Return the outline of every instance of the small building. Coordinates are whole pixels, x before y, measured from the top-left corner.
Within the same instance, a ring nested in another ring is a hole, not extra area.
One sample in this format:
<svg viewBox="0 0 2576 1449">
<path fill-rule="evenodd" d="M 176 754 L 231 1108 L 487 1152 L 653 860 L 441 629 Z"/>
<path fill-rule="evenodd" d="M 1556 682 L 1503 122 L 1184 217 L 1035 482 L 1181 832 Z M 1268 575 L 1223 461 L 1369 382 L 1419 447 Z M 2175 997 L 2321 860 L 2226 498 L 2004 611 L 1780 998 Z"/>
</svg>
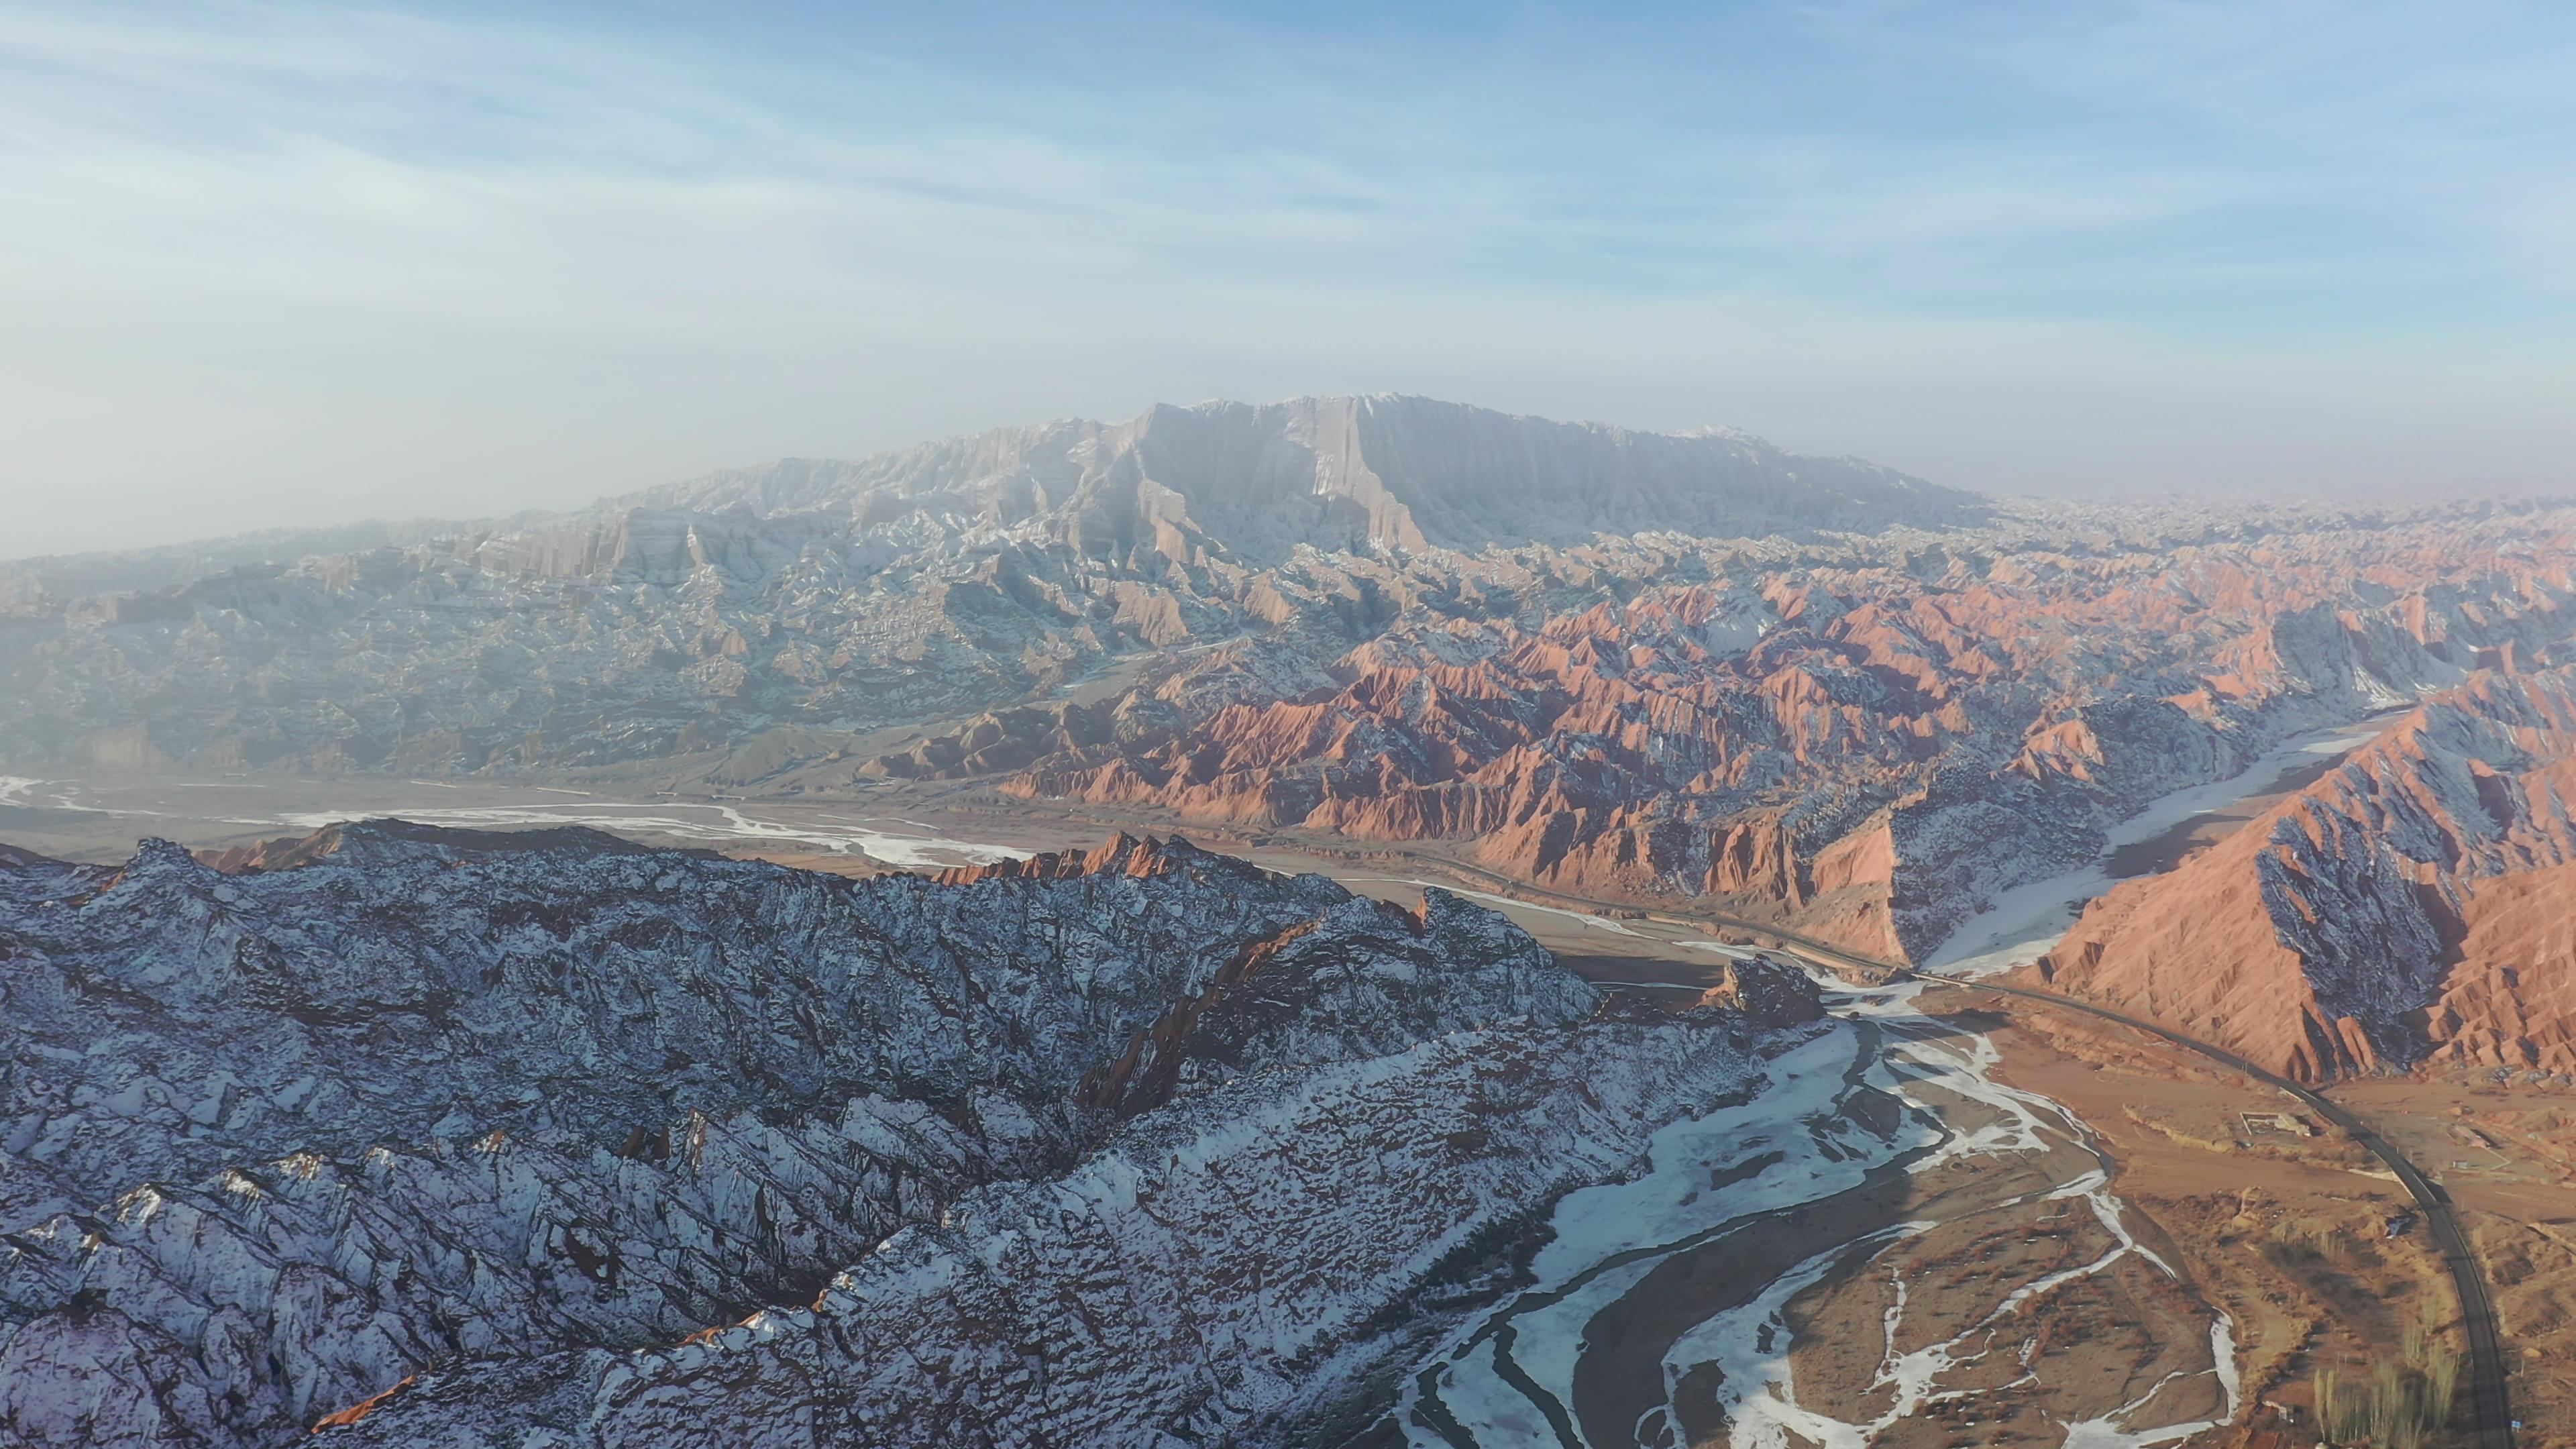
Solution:
<svg viewBox="0 0 2576 1449">
<path fill-rule="evenodd" d="M 2239 1115 L 2249 1136 L 2275 1135 L 2307 1138 L 2315 1136 L 2315 1129 L 2302 1118 L 2294 1114 L 2281 1112 L 2262 1113 L 2244 1112 Z"/>
</svg>

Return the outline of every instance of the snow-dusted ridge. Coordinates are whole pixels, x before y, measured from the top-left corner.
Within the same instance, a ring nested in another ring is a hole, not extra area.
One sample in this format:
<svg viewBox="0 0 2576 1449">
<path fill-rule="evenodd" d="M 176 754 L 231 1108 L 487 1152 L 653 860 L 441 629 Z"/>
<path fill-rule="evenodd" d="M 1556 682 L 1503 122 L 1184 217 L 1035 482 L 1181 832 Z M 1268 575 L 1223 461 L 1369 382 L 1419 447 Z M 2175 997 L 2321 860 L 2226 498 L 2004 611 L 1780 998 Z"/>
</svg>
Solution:
<svg viewBox="0 0 2576 1449">
<path fill-rule="evenodd" d="M 1093 853 L 860 883 L 561 829 L 490 836 L 387 822 L 342 826 L 215 869 L 158 842 L 117 868 L 0 856 L 0 1439 L 37 1445 L 284 1445 L 329 1416 L 348 1443 L 762 1444 L 825 1417 L 880 1443 L 1141 1442 L 1252 1431 L 1361 1399 L 1386 1360 L 1511 1273 L 1513 1226 L 1567 1188 L 1627 1170 L 1660 1124 L 1702 1112 L 1748 1079 L 1772 1036 L 1730 1010 L 1669 1017 L 1611 1007 L 1501 916 L 1432 890 L 1420 915 L 1191 849 L 1123 838 Z"/>
</svg>

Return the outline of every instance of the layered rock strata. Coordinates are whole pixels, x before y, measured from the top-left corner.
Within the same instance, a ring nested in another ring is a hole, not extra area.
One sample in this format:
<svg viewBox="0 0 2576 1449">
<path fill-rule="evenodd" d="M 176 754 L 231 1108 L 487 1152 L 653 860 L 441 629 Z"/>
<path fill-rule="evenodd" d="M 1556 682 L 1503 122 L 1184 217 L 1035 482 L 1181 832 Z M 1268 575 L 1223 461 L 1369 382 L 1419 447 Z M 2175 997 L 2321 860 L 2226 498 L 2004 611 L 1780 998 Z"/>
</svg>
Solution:
<svg viewBox="0 0 2576 1449">
<path fill-rule="evenodd" d="M 2488 673 L 2433 698 L 2325 776 L 2168 874 L 2131 883 L 2098 901 L 2038 968 L 2054 985 L 2155 1016 L 2235 1048 L 2270 1068 L 2306 1080 L 2434 1062 L 2567 1072 L 2576 1068 L 2576 1013 L 2566 901 L 2576 849 L 2576 669 L 2515 676 Z"/>
<path fill-rule="evenodd" d="M 1005 791 L 1033 808 L 1424 847 L 1562 894 L 1672 902 L 1786 925 L 1885 957 L 1917 957 L 2000 890 L 2092 858 L 2107 826 L 2158 794 L 2231 774 L 2290 732 L 2404 704 L 2479 670 L 2526 671 L 2568 662 L 2576 545 L 2567 510 L 2537 503 L 2004 505 L 1854 461 L 1796 457 L 1737 434 L 1660 435 L 1527 419 L 1414 398 L 1159 408 L 1127 424 L 1057 423 L 944 442 L 855 463 L 793 461 L 652 490 L 563 517 L 349 531 L 0 568 L 0 764 L 16 774 L 152 771 L 398 772 L 404 777 L 624 770 L 726 794 L 862 797 L 888 783 Z"/>
</svg>

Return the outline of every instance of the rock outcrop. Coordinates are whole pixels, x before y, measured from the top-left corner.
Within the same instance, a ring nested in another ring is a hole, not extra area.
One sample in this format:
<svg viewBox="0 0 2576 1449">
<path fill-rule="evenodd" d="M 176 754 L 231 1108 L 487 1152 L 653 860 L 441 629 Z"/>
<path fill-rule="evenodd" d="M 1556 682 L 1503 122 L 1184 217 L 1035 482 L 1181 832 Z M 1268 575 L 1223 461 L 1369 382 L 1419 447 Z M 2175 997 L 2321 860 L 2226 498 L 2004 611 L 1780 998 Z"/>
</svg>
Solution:
<svg viewBox="0 0 2576 1449">
<path fill-rule="evenodd" d="M 1794 966 L 1759 954 L 1729 961 L 1721 970 L 1717 981 L 1700 996 L 1701 1004 L 1736 1010 L 1765 1025 L 1792 1026 L 1821 1020 L 1825 1014 L 1821 991 L 1812 976 Z"/>
<path fill-rule="evenodd" d="M 2431 700 L 2324 777 L 2170 873 L 2126 885 L 2096 903 L 2038 967 L 2055 986 L 2159 1017 L 2302 1080 L 2443 1061 L 2564 1071 L 2576 1066 L 2564 897 L 2576 851 L 2576 669 L 2526 675 L 2484 674 Z"/>
<path fill-rule="evenodd" d="M 315 534 L 260 553 L 240 544 L 0 568 L 0 765 L 15 771 L 399 772 L 406 777 L 640 769 L 719 793 L 845 797 L 896 783 L 970 782 L 1143 828 L 1203 823 L 1470 851 L 1484 868 L 1563 893 L 1634 902 L 1676 898 L 1890 957 L 1918 957 L 2003 888 L 2089 860 L 2110 824 L 2162 792 L 2227 776 L 2292 731 L 2406 703 L 2475 672 L 2566 664 L 2576 620 L 2576 513 L 2530 501 L 2368 509 L 2289 504 L 2003 505 L 1853 461 L 1794 457 L 1737 434 L 1659 435 L 1528 419 L 1406 397 L 1156 409 L 1125 425 L 1068 422 L 1001 431 L 850 463 L 794 461 L 653 490 L 568 516 Z"/>
<path fill-rule="evenodd" d="M 0 1440 L 33 1446 L 284 1445 L 311 1430 L 401 1442 L 522 1444 L 540 1422 L 618 1442 L 771 1442 L 748 1428 L 817 1412 L 917 1426 L 917 1442 L 1028 1442 L 1020 1426 L 1226 1425 L 1302 1403 L 1385 1335 L 1497 1269 L 1473 1246 L 1568 1183 L 1621 1170 L 1657 1124 L 1742 1084 L 1762 1038 L 1741 1013 L 1627 1022 L 1504 918 L 1433 891 L 1418 914 L 1172 843 L 1136 839 L 977 873 L 849 881 L 570 830 L 482 836 L 378 821 L 205 860 L 155 842 L 118 868 L 0 857 Z M 1265 1398 L 1226 1388 L 1256 1339 Z"/>
<path fill-rule="evenodd" d="M 2491 525 L 2347 530 L 2185 550 L 2180 557 L 2023 555 L 1904 568 L 1850 559 L 1643 584 L 1621 601 L 1514 619 L 1402 619 L 1331 663 L 1324 686 L 1290 698 L 1242 697 L 1222 674 L 1202 693 L 1194 666 L 1158 691 L 1186 724 L 1122 734 L 1095 727 L 1100 744 L 1045 752 L 1002 786 L 1022 797 L 1257 829 L 1295 828 L 1366 842 L 1463 841 L 1486 867 L 1577 896 L 1616 899 L 1695 897 L 1702 907 L 1786 925 L 1888 958 L 1914 957 L 2001 888 L 2090 859 L 2109 825 L 2167 791 L 2231 776 L 2292 729 L 2351 719 L 2461 679 L 2484 657 L 2558 658 L 2576 621 L 2563 535 L 2539 562 L 2499 569 Z"/>
</svg>

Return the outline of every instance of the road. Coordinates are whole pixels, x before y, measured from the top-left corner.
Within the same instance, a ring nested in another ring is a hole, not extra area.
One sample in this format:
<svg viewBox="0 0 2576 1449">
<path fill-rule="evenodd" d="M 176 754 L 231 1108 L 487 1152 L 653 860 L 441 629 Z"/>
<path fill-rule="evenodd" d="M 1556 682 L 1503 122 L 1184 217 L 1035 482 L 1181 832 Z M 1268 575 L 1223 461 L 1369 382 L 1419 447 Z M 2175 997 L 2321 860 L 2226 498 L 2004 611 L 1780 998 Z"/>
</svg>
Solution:
<svg viewBox="0 0 2576 1449">
<path fill-rule="evenodd" d="M 1699 931 L 1712 926 L 1731 928 L 1779 942 L 1783 948 L 1878 979 L 1908 974 L 1912 968 L 1857 953 L 1822 940 L 1751 919 L 1704 911 L 1678 913 L 1645 909 L 1623 903 L 1609 902 L 1553 891 L 1451 858 L 1399 850 L 1379 849 L 1366 853 L 1342 852 L 1300 842 L 1283 848 L 1322 858 L 1368 861 L 1374 867 L 1384 867 L 1389 860 L 1404 860 L 1420 871 L 1451 874 L 1488 885 L 1507 899 L 1522 899 L 1534 904 L 1553 904 L 1615 918 L 1642 919 Z"/>
<path fill-rule="evenodd" d="M 2470 1346 L 2473 1416 L 2479 1449 L 2513 1449 L 2513 1433 L 2504 1359 L 2495 1310 L 2483 1274 L 2445 1191 L 2353 1113 L 2311 1089 L 2268 1072 L 2236 1054 L 2151 1022 L 2056 993 L 1918 971 L 1917 980 L 2029 999 L 2109 1020 L 2179 1045 L 2295 1097 L 2385 1162 L 2414 1198 L 2451 1275 L 2461 1303 L 2464 1328 Z"/>
<path fill-rule="evenodd" d="M 2057 993 L 1935 973 L 1878 959 L 1764 923 L 1715 914 L 1644 911 L 1551 891 L 1452 860 L 1395 851 L 1429 868 L 1495 883 L 1506 894 L 1601 912 L 1628 911 L 1632 916 L 1682 927 L 1726 926 L 1776 941 L 1786 950 L 1879 979 L 1908 976 L 1928 982 L 2028 999 L 2105 1019 L 2167 1041 L 2215 1061 L 2300 1100 L 2382 1161 L 2413 1197 L 2454 1281 L 2470 1351 L 2473 1418 L 2478 1449 L 2513 1449 L 2513 1422 L 2497 1315 L 2481 1269 L 2446 1191 L 2353 1113 L 2311 1089 L 2271 1073 L 2236 1054 L 2158 1024 Z"/>
</svg>

